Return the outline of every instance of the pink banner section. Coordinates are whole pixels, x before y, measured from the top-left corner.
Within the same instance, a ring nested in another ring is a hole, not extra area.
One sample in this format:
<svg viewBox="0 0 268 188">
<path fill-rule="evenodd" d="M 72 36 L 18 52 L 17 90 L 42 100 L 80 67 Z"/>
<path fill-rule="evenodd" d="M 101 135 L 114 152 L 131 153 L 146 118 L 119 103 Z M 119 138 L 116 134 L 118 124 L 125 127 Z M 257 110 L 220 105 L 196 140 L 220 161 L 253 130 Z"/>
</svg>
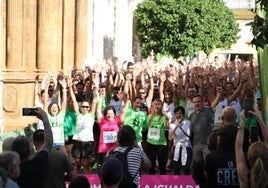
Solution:
<svg viewBox="0 0 268 188">
<path fill-rule="evenodd" d="M 195 183 L 191 176 L 186 176 L 166 175 L 142 175 L 141 179 L 140 188 L 199 188 L 199 186 L 195 184 Z M 92 174 L 88 175 L 83 175 L 87 177 L 91 185 L 91 188 L 101 188 L 99 177 L 97 174 Z"/>
</svg>

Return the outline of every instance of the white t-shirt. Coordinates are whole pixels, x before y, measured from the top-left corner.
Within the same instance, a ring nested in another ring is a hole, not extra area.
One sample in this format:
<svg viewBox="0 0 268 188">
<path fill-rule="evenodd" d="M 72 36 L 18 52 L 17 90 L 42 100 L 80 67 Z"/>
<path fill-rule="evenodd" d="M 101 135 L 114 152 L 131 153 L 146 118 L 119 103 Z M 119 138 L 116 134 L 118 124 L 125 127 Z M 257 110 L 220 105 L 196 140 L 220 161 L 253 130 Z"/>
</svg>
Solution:
<svg viewBox="0 0 268 188">
<path fill-rule="evenodd" d="M 189 120 L 184 119 L 181 125 L 175 131 L 173 139 L 174 147 L 174 152 L 173 159 L 174 161 L 178 161 L 180 153 L 180 149 L 182 148 L 181 157 L 181 161 L 182 165 L 184 165 L 186 164 L 187 156 L 187 152 L 186 148 L 191 148 L 191 142 L 189 136 L 190 138 L 190 128 L 191 124 Z M 180 123 L 176 120 L 174 124 L 170 124 L 170 131 L 173 131 L 175 128 L 177 124 L 179 124 Z M 188 136 L 185 135 L 187 134 Z"/>
<path fill-rule="evenodd" d="M 219 125 L 221 124 L 222 116 L 223 109 L 227 106 L 228 106 L 228 101 L 225 97 L 224 100 L 219 102 L 217 106 L 216 107 L 214 114 L 214 125 Z"/>
<path fill-rule="evenodd" d="M 94 141 L 93 132 L 94 119 L 96 118 L 94 116 L 91 112 L 87 114 L 82 114 L 78 113 L 77 115 L 77 119 L 76 128 L 73 138 L 75 140 L 81 141 L 83 142 Z"/>
<path fill-rule="evenodd" d="M 186 104 L 186 108 L 185 109 L 189 118 L 190 114 L 191 116 L 191 112 L 192 113 L 195 111 L 195 107 L 193 103 L 189 100 L 188 100 Z"/>
</svg>

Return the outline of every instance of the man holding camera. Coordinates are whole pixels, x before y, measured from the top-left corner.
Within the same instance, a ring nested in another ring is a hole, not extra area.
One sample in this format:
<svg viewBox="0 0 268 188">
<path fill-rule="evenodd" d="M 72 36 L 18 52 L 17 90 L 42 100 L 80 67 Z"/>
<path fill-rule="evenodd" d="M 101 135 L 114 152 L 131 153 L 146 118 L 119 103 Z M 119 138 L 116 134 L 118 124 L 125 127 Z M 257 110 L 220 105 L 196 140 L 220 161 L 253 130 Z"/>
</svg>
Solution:
<svg viewBox="0 0 268 188">
<path fill-rule="evenodd" d="M 31 159 L 29 158 L 30 152 L 30 144 L 28 140 L 25 136 L 17 136 L 12 144 L 12 150 L 17 152 L 20 156 L 21 163 L 20 164 L 20 171 L 21 171 L 20 175 L 17 179 L 17 182 L 20 188 L 44 188 L 44 180 L 47 175 L 49 156 L 50 152 L 52 148 L 53 140 L 52 132 L 46 112 L 40 108 L 36 108 L 35 113 L 37 118 L 43 121 L 44 127 L 44 143 L 39 151 L 36 156 Z"/>
</svg>

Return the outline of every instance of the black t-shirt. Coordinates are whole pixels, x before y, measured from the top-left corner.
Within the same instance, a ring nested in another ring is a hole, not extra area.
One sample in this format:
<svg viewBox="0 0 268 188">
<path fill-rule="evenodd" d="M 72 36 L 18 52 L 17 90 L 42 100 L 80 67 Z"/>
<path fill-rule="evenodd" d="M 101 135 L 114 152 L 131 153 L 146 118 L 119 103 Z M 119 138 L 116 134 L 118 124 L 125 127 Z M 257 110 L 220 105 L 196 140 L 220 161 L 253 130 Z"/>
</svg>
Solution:
<svg viewBox="0 0 268 188">
<path fill-rule="evenodd" d="M 206 156 L 204 170 L 207 172 L 208 176 L 208 182 L 207 180 L 208 187 L 213 187 L 215 188 L 220 187 L 239 188 L 239 183 L 237 171 L 236 169 L 235 154 L 234 152 L 226 150 L 227 149 L 219 149 L 215 151 L 210 153 Z"/>
<path fill-rule="evenodd" d="M 47 152 L 43 151 L 39 151 L 34 158 L 30 160 L 24 161 L 20 164 L 20 175 L 17 179 L 17 182 L 20 187 L 21 188 L 43 188 L 44 184 L 44 181 L 47 174 L 48 166 L 48 161 L 49 157 Z"/>
</svg>

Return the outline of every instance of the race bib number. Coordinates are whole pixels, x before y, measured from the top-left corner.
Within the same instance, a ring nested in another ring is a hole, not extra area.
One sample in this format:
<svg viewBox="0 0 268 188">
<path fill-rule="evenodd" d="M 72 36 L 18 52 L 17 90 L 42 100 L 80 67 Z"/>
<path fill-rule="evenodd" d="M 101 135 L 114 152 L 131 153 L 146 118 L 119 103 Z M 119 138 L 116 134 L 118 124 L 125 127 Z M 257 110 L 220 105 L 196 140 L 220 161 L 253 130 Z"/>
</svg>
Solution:
<svg viewBox="0 0 268 188">
<path fill-rule="evenodd" d="M 103 133 L 103 137 L 104 143 L 115 143 L 117 139 L 117 132 L 115 131 L 106 131 Z"/>
<path fill-rule="evenodd" d="M 148 131 L 148 138 L 154 140 L 159 140 L 160 138 L 160 129 L 158 128 L 149 128 Z"/>
</svg>

